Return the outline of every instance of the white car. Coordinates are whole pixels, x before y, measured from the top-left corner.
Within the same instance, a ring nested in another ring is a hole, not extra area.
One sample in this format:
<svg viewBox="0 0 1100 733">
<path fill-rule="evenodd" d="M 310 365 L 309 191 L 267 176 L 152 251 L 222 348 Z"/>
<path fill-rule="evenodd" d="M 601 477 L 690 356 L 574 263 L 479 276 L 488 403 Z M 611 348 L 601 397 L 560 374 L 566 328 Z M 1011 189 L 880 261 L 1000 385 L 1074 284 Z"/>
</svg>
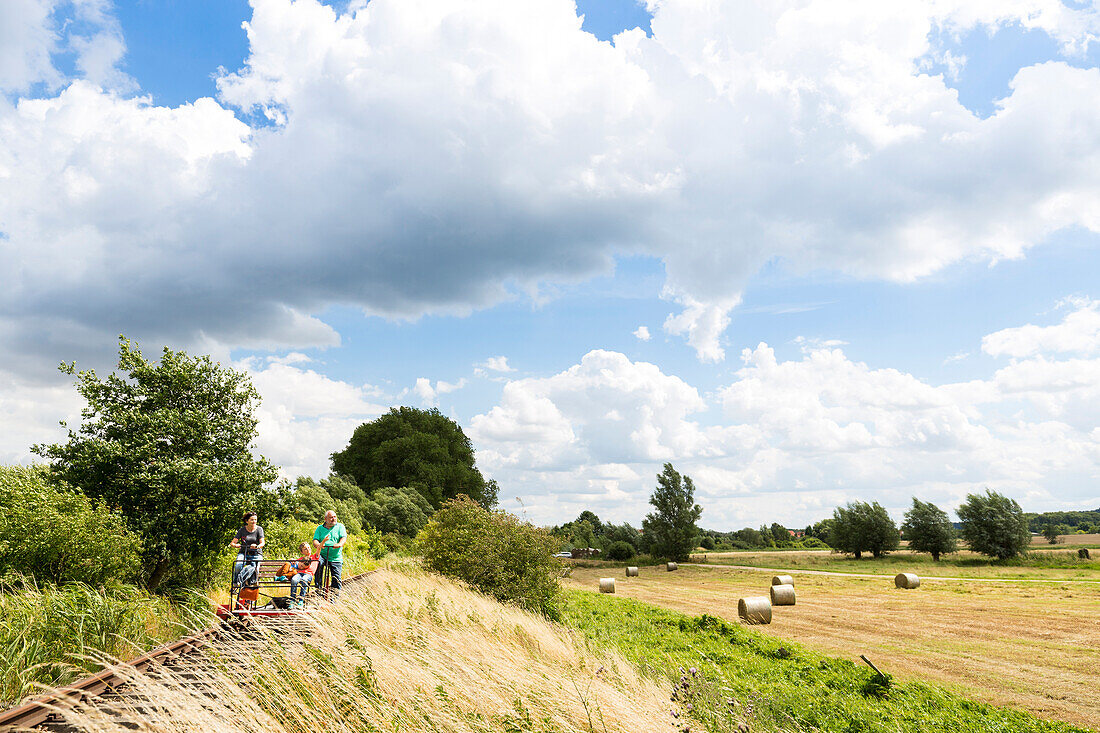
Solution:
<svg viewBox="0 0 1100 733">
<path fill-rule="evenodd" d="M 558 553 L 554 555 L 554 557 L 561 558 L 572 558 L 572 552 L 563 551 Z"/>
</svg>

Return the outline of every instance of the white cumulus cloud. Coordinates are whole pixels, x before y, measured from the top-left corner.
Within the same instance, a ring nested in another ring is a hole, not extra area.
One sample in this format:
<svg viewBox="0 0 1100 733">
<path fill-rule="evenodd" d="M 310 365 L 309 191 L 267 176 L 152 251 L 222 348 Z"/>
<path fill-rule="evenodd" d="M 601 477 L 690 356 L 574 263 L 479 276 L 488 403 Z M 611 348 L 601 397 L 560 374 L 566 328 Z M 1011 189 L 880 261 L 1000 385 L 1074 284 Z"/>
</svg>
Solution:
<svg viewBox="0 0 1100 733">
<path fill-rule="evenodd" d="M 588 506 L 616 520 L 637 520 L 646 513 L 654 476 L 666 460 L 695 478 L 706 527 L 734 527 L 766 517 L 797 526 L 827 516 L 836 505 L 855 499 L 880 501 L 899 517 L 914 495 L 952 509 L 969 493 L 989 486 L 1025 501 L 1030 510 L 1100 503 L 1096 488 L 1100 466 L 1100 359 L 1057 358 L 1063 341 L 1053 340 L 1049 353 L 1018 359 L 975 381 L 934 385 L 896 368 L 874 368 L 848 358 L 840 348 L 801 341 L 801 358 L 783 361 L 766 342 L 741 351 L 742 367 L 715 394 L 703 395 L 681 379 L 613 352 L 595 351 L 557 376 L 509 381 L 498 405 L 471 420 L 471 433 L 483 464 L 504 486 L 515 487 L 529 512 L 545 521 L 560 521 Z M 601 473 L 606 465 L 626 466 L 631 472 L 609 477 Z"/>
<path fill-rule="evenodd" d="M 1050 326 L 1027 325 L 1000 330 L 984 337 L 982 341 L 982 351 L 993 356 L 1027 357 L 1041 352 L 1052 353 L 1063 353 L 1074 352 L 1086 355 L 1100 353 L 1100 302 L 1087 299 L 1076 299 L 1066 304 L 1075 306 L 1074 310 L 1067 314 L 1061 323 Z"/>
<path fill-rule="evenodd" d="M 1048 0 L 887 3 L 803 0 L 704 3 L 682 0 L 653 2 L 652 38 L 632 29 L 608 44 L 583 31 L 571 0 L 374 0 L 337 11 L 314 0 L 254 0 L 246 65 L 219 78 L 220 96 L 169 109 L 125 94 L 116 70 L 125 45 L 105 2 L 85 0 L 72 6 L 99 29 L 83 41 L 65 39 L 80 55 L 81 81 L 59 80 L 57 97 L 0 103 L 0 265 L 13 281 L 0 295 L 0 328 L 25 358 L 7 357 L 7 367 L 28 372 L 56 359 L 44 332 L 67 344 L 111 344 L 119 330 L 158 340 L 299 348 L 336 343 L 335 334 L 314 316 L 335 302 L 394 317 L 470 312 L 553 282 L 570 282 L 611 271 L 615 255 L 655 256 L 666 266 L 665 297 L 681 308 L 664 322 L 665 331 L 683 337 L 705 362 L 724 359 L 723 333 L 753 274 L 768 261 L 801 273 L 824 269 L 899 281 L 918 279 L 959 260 L 1017 258 L 1061 229 L 1100 231 L 1100 141 L 1087 132 L 1100 123 L 1100 72 L 1056 60 L 1020 69 L 988 120 L 971 114 L 941 76 L 924 72 L 941 34 L 1019 25 L 1049 34 L 1069 58 L 1078 59 L 1097 33 L 1097 11 Z M 0 74 L 14 91 L 50 76 L 58 41 L 50 4 L 19 0 L 0 9 L 13 44 L 0 44 Z M 234 113 L 264 112 L 273 124 L 250 129 Z"/>
</svg>

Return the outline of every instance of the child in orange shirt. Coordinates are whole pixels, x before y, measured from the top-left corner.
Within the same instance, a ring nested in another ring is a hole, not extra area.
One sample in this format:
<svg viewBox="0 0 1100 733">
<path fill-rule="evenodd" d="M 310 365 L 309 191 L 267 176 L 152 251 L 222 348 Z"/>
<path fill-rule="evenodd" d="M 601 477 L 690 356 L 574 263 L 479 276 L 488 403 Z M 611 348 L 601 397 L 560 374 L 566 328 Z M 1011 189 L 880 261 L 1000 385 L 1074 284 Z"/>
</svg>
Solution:
<svg viewBox="0 0 1100 733">
<path fill-rule="evenodd" d="M 312 568 L 314 563 L 319 561 L 319 555 L 311 553 L 309 543 L 302 542 L 299 547 L 300 557 L 291 563 L 295 572 L 291 579 L 290 604 L 292 608 L 296 607 L 300 608 L 304 606 L 304 597 L 309 585 L 313 580 Z"/>
</svg>

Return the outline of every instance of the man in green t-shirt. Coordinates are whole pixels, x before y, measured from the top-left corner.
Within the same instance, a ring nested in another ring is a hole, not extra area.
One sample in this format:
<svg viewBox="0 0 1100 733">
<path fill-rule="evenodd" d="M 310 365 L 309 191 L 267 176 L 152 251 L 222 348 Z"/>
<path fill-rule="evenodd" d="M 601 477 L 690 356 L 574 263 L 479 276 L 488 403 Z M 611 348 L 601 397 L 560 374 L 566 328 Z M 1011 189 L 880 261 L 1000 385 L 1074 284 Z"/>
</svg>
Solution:
<svg viewBox="0 0 1100 733">
<path fill-rule="evenodd" d="M 323 523 L 316 528 L 313 538 L 314 550 L 320 554 L 320 566 L 318 570 L 318 578 L 327 569 L 331 579 L 330 586 L 336 593 L 341 589 L 342 548 L 346 543 L 348 536 L 344 525 L 338 522 L 336 512 L 330 509 L 325 515 Z"/>
</svg>

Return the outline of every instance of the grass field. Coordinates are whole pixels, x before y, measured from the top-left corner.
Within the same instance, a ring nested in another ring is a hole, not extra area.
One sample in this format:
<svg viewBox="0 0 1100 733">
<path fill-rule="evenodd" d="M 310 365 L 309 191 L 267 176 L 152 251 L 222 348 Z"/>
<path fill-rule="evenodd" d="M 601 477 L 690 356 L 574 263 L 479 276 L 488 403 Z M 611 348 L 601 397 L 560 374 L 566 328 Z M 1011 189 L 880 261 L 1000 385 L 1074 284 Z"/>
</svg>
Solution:
<svg viewBox="0 0 1100 733">
<path fill-rule="evenodd" d="M 796 574 L 797 606 L 776 608 L 772 625 L 757 627 L 772 636 L 804 643 L 810 647 L 856 661 L 862 653 L 899 679 L 936 681 L 974 698 L 998 705 L 1015 705 L 1043 717 L 1098 728 L 1100 722 L 1100 584 L 1077 582 L 1045 583 L 930 580 L 925 576 L 920 590 L 896 590 L 891 579 L 832 575 Z M 610 568 L 577 568 L 566 582 L 571 587 L 595 592 L 599 578 L 615 574 L 619 595 L 695 615 L 707 613 L 736 623 L 738 597 L 767 594 L 772 572 L 689 565 L 672 574 L 650 566 L 641 568 L 641 578 L 626 580 L 622 571 Z M 1100 571 L 1087 569 L 1043 571 L 1067 577 L 1080 572 L 1100 579 Z M 887 575 L 902 564 L 897 557 L 874 567 Z M 986 568 L 991 574 L 1009 573 L 1021 568 Z M 816 567 L 836 559 L 811 555 Z"/>
<path fill-rule="evenodd" d="M 789 640 L 776 639 L 753 629 L 707 615 L 691 616 L 621 597 L 570 590 L 565 611 L 566 621 L 602 647 L 610 645 L 656 678 L 666 678 L 672 704 L 680 705 L 677 731 L 781 733 L 807 732 L 862 733 L 1050 733 L 1086 730 L 1060 721 L 1043 720 L 1023 711 L 980 703 L 935 684 L 913 681 L 885 680 L 865 665 L 821 654 Z M 642 730 L 662 730 L 656 719 Z"/>
</svg>

